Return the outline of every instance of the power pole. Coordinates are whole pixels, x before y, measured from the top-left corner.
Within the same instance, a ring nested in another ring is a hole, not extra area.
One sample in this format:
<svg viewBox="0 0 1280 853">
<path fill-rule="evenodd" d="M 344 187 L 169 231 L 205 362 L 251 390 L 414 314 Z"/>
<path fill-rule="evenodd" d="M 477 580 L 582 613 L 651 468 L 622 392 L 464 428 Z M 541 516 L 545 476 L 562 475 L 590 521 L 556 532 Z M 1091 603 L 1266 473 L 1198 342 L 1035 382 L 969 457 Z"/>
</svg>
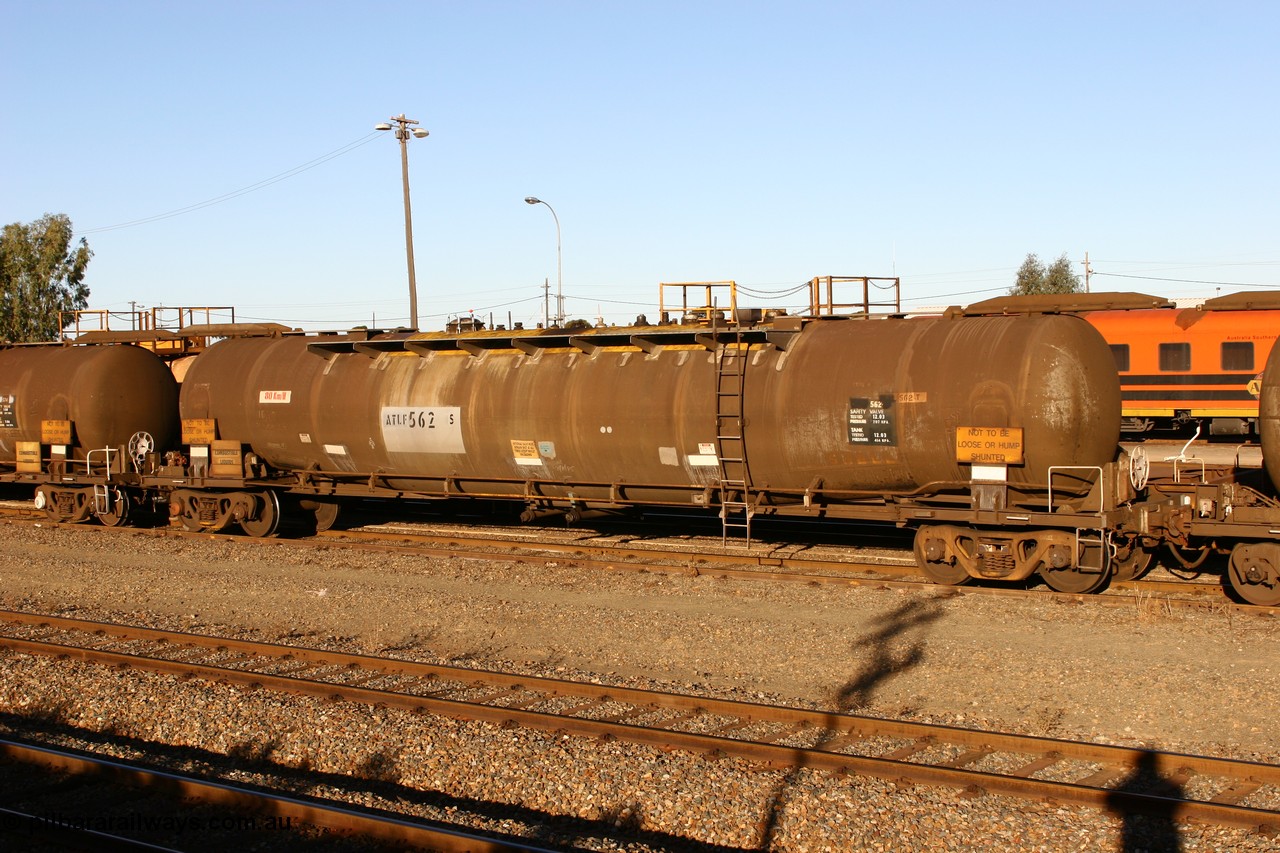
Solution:
<svg viewBox="0 0 1280 853">
<path fill-rule="evenodd" d="M 403 114 L 391 117 L 388 121 L 395 123 L 394 134 L 401 146 L 403 199 L 405 220 L 405 234 L 409 289 L 410 326 L 415 330 L 419 329 L 418 319 L 416 277 L 414 257 L 407 150 L 407 142 L 410 136 L 421 139 L 429 136 L 429 131 L 421 128 L 410 128 L 420 123 L 416 120 L 410 120 Z M 393 129 L 392 123 L 382 123 L 375 126 L 375 130 L 384 131 Z"/>
<path fill-rule="evenodd" d="M 1085 271 L 1085 292 L 1087 293 L 1091 292 L 1090 287 L 1091 270 L 1088 250 L 1086 251 L 1083 263 Z"/>
</svg>

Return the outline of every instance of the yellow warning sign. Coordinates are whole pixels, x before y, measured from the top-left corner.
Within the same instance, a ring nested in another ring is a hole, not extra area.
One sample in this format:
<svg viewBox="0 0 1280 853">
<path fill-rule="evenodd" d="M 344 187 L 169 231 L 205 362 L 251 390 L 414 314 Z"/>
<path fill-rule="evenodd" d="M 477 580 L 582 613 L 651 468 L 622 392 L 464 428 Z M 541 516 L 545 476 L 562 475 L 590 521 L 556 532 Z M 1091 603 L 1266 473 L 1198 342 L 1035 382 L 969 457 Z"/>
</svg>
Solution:
<svg viewBox="0 0 1280 853">
<path fill-rule="evenodd" d="M 190 445 L 211 445 L 216 439 L 216 419 L 182 419 L 182 443 Z"/>
<path fill-rule="evenodd" d="M 519 465 L 539 465 L 543 464 L 536 441 L 528 440 L 514 440 L 510 441 L 515 462 Z"/>
<path fill-rule="evenodd" d="M 72 422 L 68 420 L 41 420 L 41 442 L 45 444 L 57 444 L 66 445 L 71 443 L 72 429 Z"/>
<path fill-rule="evenodd" d="M 956 431 L 956 457 L 958 462 L 988 464 L 1021 464 L 1024 460 L 1022 428 L 959 427 Z"/>
</svg>

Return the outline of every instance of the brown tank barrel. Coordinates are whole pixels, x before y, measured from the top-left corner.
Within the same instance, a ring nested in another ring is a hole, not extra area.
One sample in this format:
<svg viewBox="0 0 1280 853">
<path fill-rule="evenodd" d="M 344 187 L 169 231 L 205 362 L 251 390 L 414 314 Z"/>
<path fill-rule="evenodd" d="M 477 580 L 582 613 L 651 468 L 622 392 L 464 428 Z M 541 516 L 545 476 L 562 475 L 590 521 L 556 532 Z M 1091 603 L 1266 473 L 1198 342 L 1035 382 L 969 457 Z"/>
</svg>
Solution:
<svg viewBox="0 0 1280 853">
<path fill-rule="evenodd" d="M 715 486 L 722 476 L 717 433 L 725 405 L 718 376 L 716 347 L 685 333 L 646 330 L 624 345 L 547 346 L 534 335 L 466 338 L 420 335 L 382 351 L 335 353 L 309 347 L 317 338 L 236 339 L 219 342 L 196 358 L 182 386 L 182 417 L 217 419 L 220 437 L 242 440 L 276 467 L 381 475 L 392 488 L 414 489 L 411 477 L 512 480 L 489 490 L 520 496 L 526 480 L 626 485 L 629 500 L 689 501 L 689 486 Z M 824 490 L 905 491 L 938 481 L 969 480 L 971 466 L 957 461 L 957 430 L 962 427 L 1021 430 L 1024 459 L 1008 468 L 1009 483 L 1047 483 L 1049 465 L 1099 466 L 1113 458 L 1119 435 L 1119 382 L 1107 344 L 1086 322 L 1070 316 L 1033 315 L 1010 317 L 947 317 L 809 322 L 799 331 L 755 342 L 747 352 L 742 396 L 745 454 L 752 486 L 801 493 L 819 479 Z M 544 491 L 591 501 L 608 498 L 608 487 Z"/>
<path fill-rule="evenodd" d="M 129 345 L 61 346 L 16 346 L 0 350 L 0 452 L 5 460 L 14 460 L 17 441 L 42 441 L 42 420 L 71 421 L 73 430 L 70 458 L 83 459 L 86 450 L 125 446 L 136 431 L 150 432 L 158 449 L 176 446 L 179 437 L 177 416 L 178 386 L 164 362 L 148 350 Z"/>
<path fill-rule="evenodd" d="M 1264 368 L 1259 399 L 1259 415 L 1258 426 L 1264 466 L 1273 484 L 1280 486 L 1280 345 L 1272 349 Z"/>
</svg>

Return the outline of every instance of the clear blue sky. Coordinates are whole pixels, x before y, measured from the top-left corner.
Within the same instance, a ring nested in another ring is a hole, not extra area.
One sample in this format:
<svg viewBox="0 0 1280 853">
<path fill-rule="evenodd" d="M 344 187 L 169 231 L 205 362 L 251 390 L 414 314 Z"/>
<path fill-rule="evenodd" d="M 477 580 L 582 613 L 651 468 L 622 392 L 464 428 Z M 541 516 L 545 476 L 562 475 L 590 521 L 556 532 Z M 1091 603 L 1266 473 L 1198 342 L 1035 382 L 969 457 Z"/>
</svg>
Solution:
<svg viewBox="0 0 1280 853">
<path fill-rule="evenodd" d="M 1175 3 L 541 2 L 84 2 L 1 0 L 0 63 L 5 95 L 0 117 L 0 216 L 5 224 L 65 212 L 96 253 L 88 271 L 92 307 L 234 305 L 239 316 L 317 328 L 408 319 L 399 147 L 372 126 L 404 112 L 432 133 L 409 144 L 420 318 L 425 329 L 466 311 L 529 323 L 542 318 L 542 282 L 556 286 L 556 230 L 550 211 L 521 201 L 532 194 L 553 204 L 562 226 L 566 313 L 620 322 L 655 312 L 659 281 L 733 280 L 753 292 L 784 292 L 817 275 L 899 275 L 907 308 L 966 303 L 1006 291 L 1026 254 L 1092 260 L 1094 290 L 1136 290 L 1183 298 L 1280 285 L 1280 4 L 1272 2 Z M 801 298 L 743 301 L 798 306 Z"/>
</svg>

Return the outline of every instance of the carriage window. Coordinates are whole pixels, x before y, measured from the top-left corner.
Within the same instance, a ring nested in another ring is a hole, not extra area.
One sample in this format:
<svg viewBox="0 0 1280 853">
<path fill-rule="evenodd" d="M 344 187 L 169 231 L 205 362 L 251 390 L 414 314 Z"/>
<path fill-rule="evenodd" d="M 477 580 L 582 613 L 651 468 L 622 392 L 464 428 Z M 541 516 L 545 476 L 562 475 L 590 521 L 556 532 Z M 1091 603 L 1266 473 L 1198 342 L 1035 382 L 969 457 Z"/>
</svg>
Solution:
<svg viewBox="0 0 1280 853">
<path fill-rule="evenodd" d="M 1127 372 L 1130 368 L 1129 344 L 1112 344 L 1110 347 L 1118 372 Z"/>
<path fill-rule="evenodd" d="M 1188 371 L 1191 367 L 1191 346 L 1187 343 L 1161 343 L 1159 347 L 1159 370 L 1164 371 Z"/>
<path fill-rule="evenodd" d="M 1224 342 L 1221 346 L 1221 369 L 1225 371 L 1254 371 L 1254 346 L 1252 342 Z"/>
</svg>

